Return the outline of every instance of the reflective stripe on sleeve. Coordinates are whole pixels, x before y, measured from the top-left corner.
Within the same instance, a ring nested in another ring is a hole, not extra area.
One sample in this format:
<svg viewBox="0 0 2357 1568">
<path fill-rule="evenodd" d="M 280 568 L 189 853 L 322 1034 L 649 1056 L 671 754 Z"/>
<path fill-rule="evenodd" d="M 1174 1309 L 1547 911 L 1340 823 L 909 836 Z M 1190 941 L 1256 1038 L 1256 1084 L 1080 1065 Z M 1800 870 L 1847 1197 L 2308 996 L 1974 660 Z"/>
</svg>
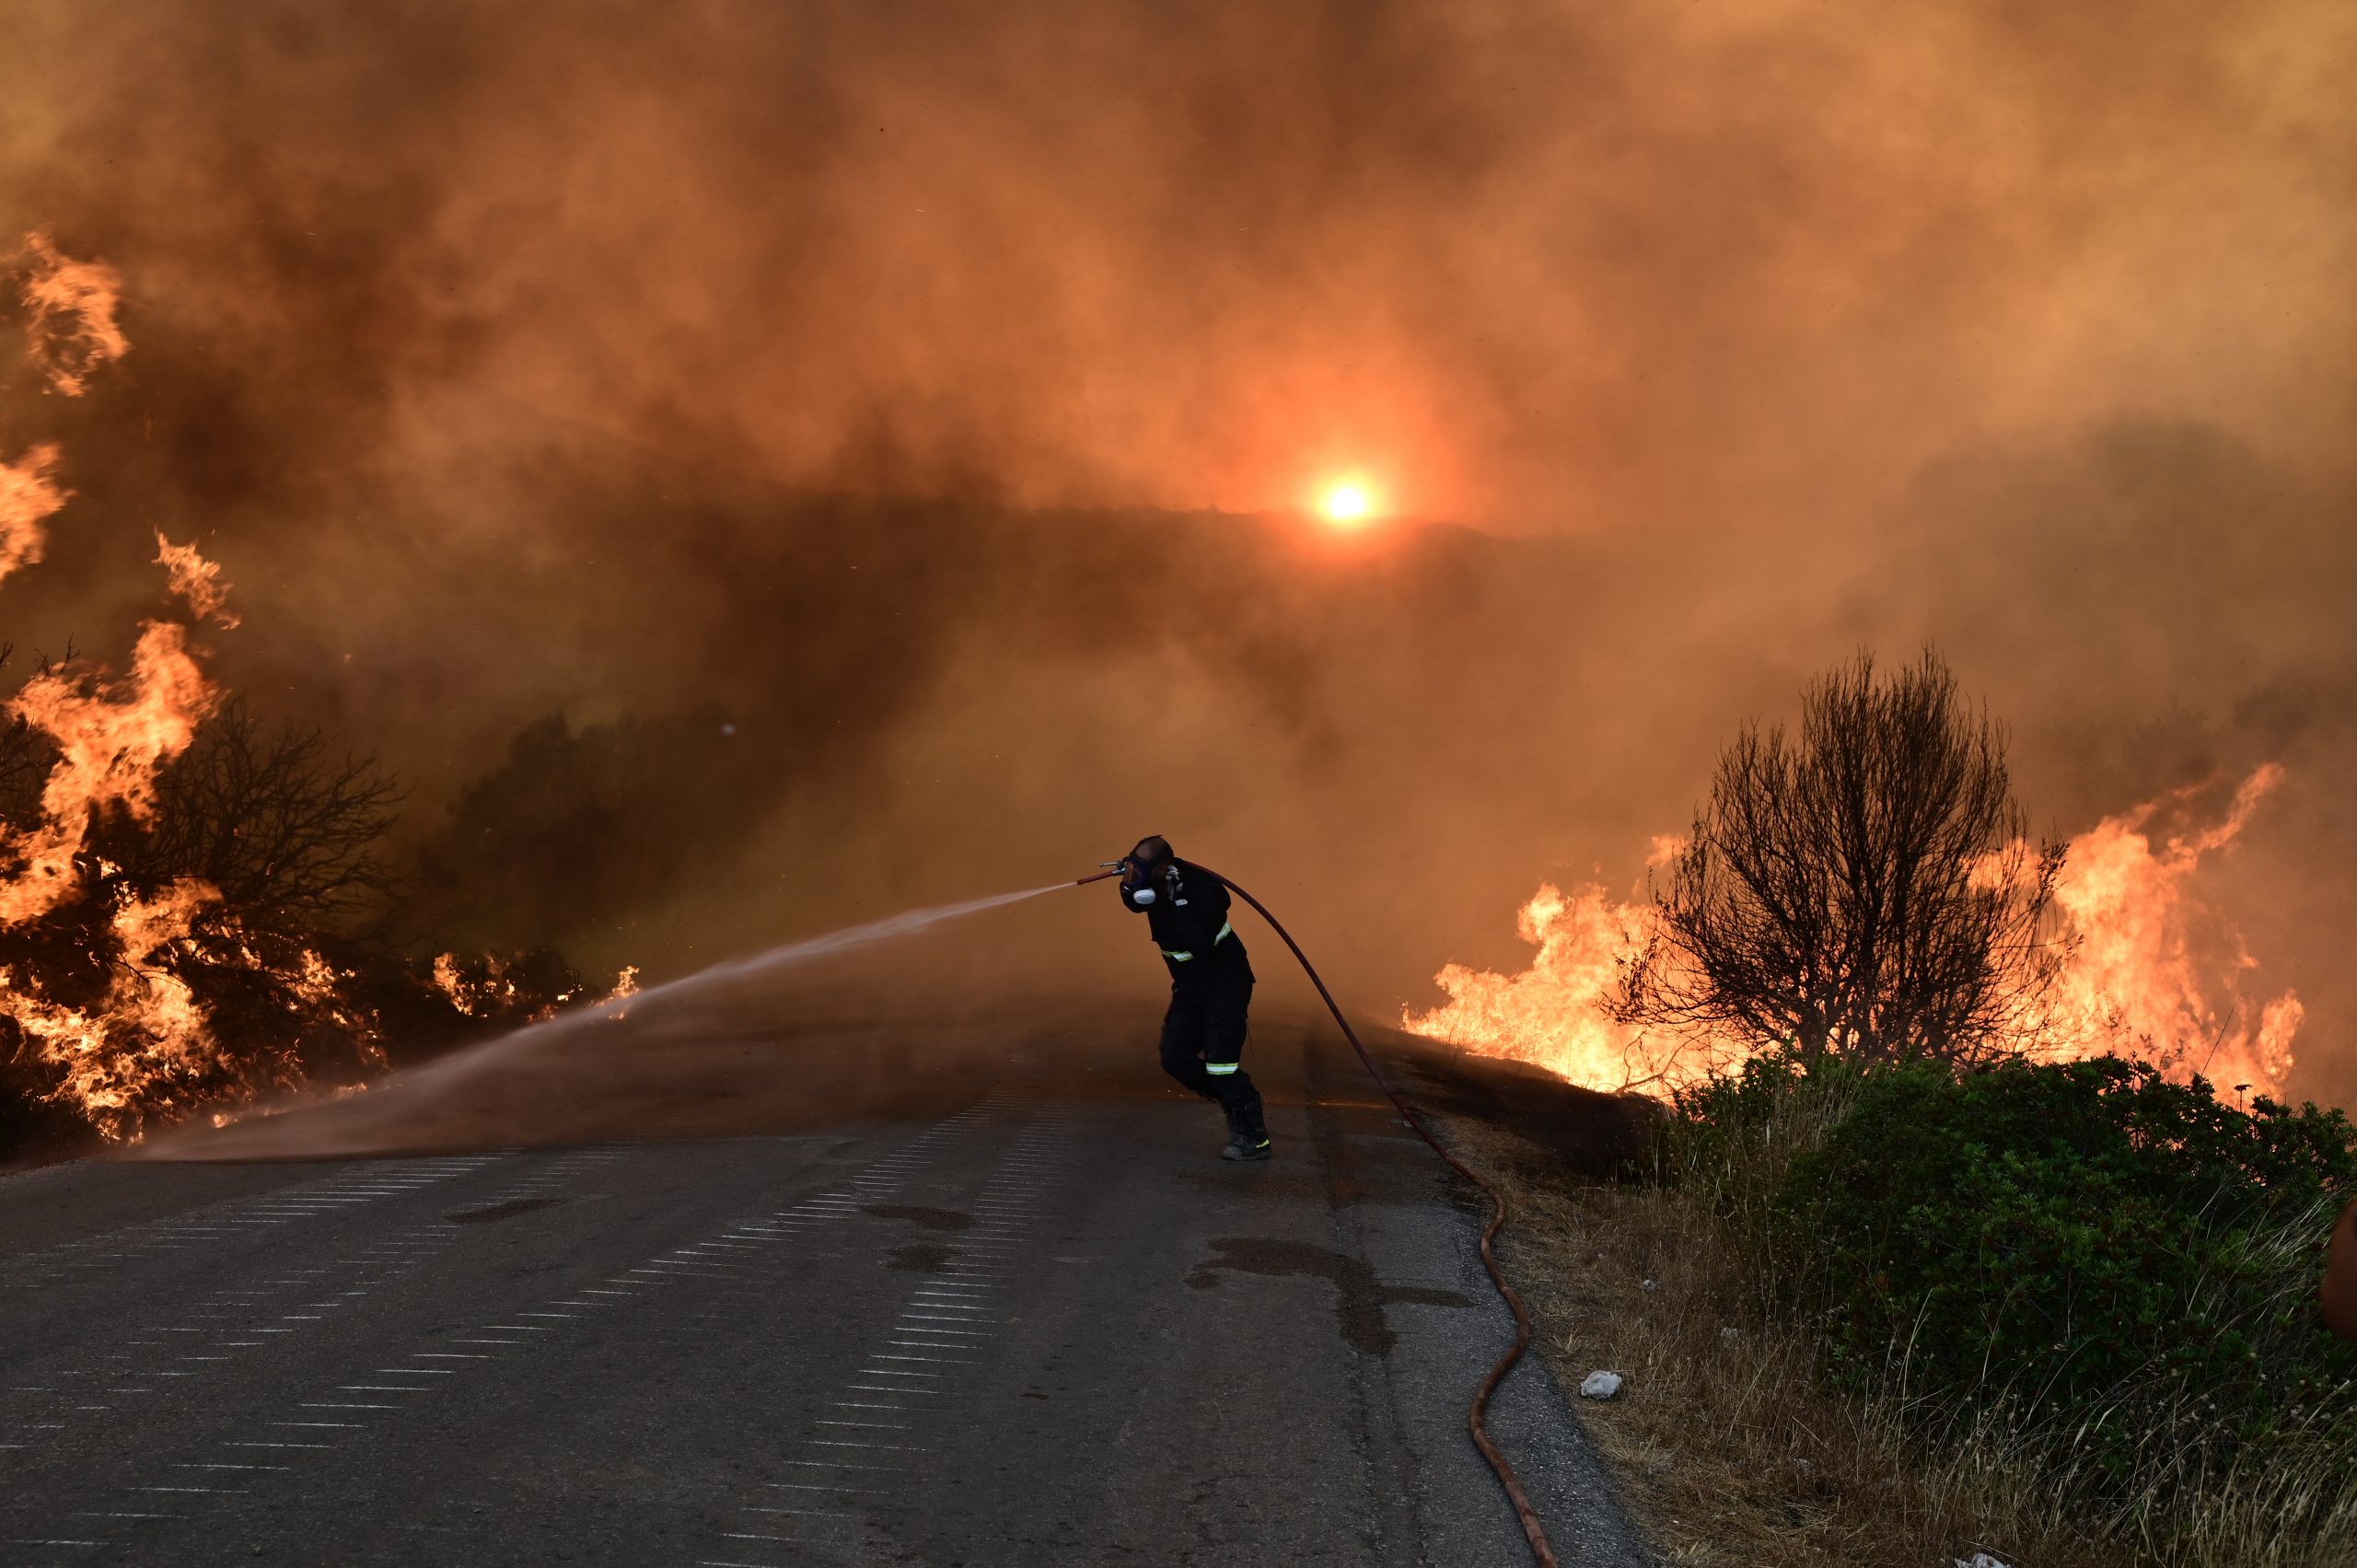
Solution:
<svg viewBox="0 0 2357 1568">
<path fill-rule="evenodd" d="M 1238 1063 L 1206 1063 L 1206 1072 L 1213 1075 L 1227 1075 L 1235 1074 L 1238 1069 Z"/>
<path fill-rule="evenodd" d="M 1167 959 L 1180 962 L 1192 960 L 1194 955 L 1190 951 L 1175 951 L 1165 949 L 1161 952 Z"/>
</svg>

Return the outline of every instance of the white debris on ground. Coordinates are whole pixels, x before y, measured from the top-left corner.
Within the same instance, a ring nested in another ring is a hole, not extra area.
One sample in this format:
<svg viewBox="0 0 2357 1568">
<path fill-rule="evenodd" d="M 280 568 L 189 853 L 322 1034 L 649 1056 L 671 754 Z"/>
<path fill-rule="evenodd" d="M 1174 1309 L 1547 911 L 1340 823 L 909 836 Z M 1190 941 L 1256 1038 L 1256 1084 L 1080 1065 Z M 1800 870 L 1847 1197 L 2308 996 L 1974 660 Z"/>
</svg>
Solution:
<svg viewBox="0 0 2357 1568">
<path fill-rule="evenodd" d="M 1975 1551 L 1969 1559 L 1957 1558 L 1952 1560 L 1955 1568 L 2011 1568 L 2008 1564 L 1993 1555 L 1986 1552 Z"/>
<path fill-rule="evenodd" d="M 1649 1293 L 1655 1292 L 1659 1289 L 1658 1282 L 1649 1278 L 1643 1281 L 1641 1286 L 1643 1290 Z"/>
<path fill-rule="evenodd" d="M 1625 1380 L 1620 1373 L 1604 1370 L 1596 1370 L 1587 1375 L 1579 1387 L 1579 1395 L 1585 1399 L 1609 1400 L 1615 1398 L 1622 1388 Z"/>
</svg>

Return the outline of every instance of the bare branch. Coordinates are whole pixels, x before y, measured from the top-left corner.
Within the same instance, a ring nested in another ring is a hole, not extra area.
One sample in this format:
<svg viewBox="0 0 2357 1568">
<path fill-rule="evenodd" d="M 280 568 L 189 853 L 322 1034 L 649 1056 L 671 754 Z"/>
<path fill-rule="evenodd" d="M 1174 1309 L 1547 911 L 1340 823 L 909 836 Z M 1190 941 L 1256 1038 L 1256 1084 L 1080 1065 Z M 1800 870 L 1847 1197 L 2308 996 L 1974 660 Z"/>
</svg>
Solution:
<svg viewBox="0 0 2357 1568">
<path fill-rule="evenodd" d="M 1881 679 L 1868 654 L 1815 683 L 1805 695 L 1799 737 L 1748 726 L 1725 751 L 1688 843 L 1655 888 L 1659 929 L 1621 986 L 1620 1015 L 1653 1027 L 1733 1035 L 1754 1044 L 1787 1042 L 1809 1058 L 1829 1051 L 1874 1061 L 1931 1058 L 1969 1063 L 1990 1057 L 2051 974 L 2056 956 L 2042 937 L 2061 852 L 2057 843 L 2034 844 L 2010 790 L 2003 728 L 1964 704 L 1947 666 L 1928 648 L 1918 663 Z"/>
</svg>

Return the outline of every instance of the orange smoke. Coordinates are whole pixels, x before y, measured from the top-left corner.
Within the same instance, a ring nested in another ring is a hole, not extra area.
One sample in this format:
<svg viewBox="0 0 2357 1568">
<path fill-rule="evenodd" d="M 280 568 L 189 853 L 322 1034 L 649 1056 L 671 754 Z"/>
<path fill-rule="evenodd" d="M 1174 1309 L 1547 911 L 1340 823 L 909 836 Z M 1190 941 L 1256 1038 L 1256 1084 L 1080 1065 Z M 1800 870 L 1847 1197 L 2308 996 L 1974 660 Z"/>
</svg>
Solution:
<svg viewBox="0 0 2357 1568">
<path fill-rule="evenodd" d="M 2283 772 L 2270 763 L 2245 781 L 2223 819 L 2155 842 L 2151 824 L 2165 812 L 2191 810 L 2190 792 L 2178 792 L 2101 822 L 2070 842 L 2053 902 L 2061 968 L 2052 985 L 2028 1006 L 2014 1049 L 2044 1061 L 2118 1053 L 2149 1060 L 2180 1081 L 2196 1076 L 2279 1098 L 2293 1065 L 2291 1047 L 2305 1011 L 2293 991 L 2264 1000 L 2245 996 L 2242 984 L 2257 962 L 2224 915 L 2199 896 L 2192 880 L 2204 857 L 2231 846 Z M 1449 1000 L 1426 1013 L 1403 1012 L 1404 1028 L 1488 1054 L 1530 1061 L 1587 1088 L 1666 1093 L 1742 1060 L 1754 1047 L 1723 1037 L 1652 1034 L 1615 1018 L 1610 1009 L 1619 980 L 1642 949 L 1654 912 L 1592 887 L 1571 898 L 1546 884 L 1518 913 L 1517 933 L 1538 948 L 1529 968 L 1513 975 L 1473 970 L 1452 963 L 1434 978 Z M 1656 837 L 1655 865 L 1683 842 Z"/>
<path fill-rule="evenodd" d="M 82 396 L 95 369 L 127 354 L 130 345 L 116 322 L 122 282 L 113 269 L 101 262 L 78 261 L 59 251 L 44 232 L 26 236 L 25 250 L 31 259 L 18 294 L 27 312 L 28 355 L 42 371 L 52 391 L 70 397 Z"/>
</svg>

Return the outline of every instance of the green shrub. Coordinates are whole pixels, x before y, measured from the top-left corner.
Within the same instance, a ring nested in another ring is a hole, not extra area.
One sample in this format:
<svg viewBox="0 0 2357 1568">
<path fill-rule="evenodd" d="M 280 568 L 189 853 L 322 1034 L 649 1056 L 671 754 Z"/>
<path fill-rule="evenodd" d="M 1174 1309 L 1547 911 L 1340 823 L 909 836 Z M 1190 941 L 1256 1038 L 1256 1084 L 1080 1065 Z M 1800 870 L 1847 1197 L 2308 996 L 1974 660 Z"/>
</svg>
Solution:
<svg viewBox="0 0 2357 1568">
<path fill-rule="evenodd" d="M 2108 1060 L 2015 1066 L 1959 1077 L 1936 1066 L 1893 1067 L 1843 1082 L 1841 1119 L 1791 1156 L 1764 1202 L 1723 1203 L 1776 1260 L 1775 1295 L 1823 1324 L 1829 1376 L 1845 1387 L 1899 1397 L 1910 1424 L 1929 1441 L 1956 1443 L 2000 1432 L 2054 1468 L 2058 1483 L 2149 1516 L 2180 1492 L 2202 1493 L 2281 1446 L 2342 1445 L 2357 1429 L 2357 1351 L 2329 1338 L 2313 1302 L 2334 1206 L 2357 1185 L 2351 1127 L 2340 1112 L 2259 1101 L 2247 1112 L 2218 1101 L 2205 1084 L 2174 1085 L 2144 1064 Z M 1713 1124 L 1691 1146 L 1768 1124 L 1776 1102 L 1805 1092 L 1805 1074 L 1773 1063 L 1687 1100 L 1682 1110 Z"/>
</svg>

